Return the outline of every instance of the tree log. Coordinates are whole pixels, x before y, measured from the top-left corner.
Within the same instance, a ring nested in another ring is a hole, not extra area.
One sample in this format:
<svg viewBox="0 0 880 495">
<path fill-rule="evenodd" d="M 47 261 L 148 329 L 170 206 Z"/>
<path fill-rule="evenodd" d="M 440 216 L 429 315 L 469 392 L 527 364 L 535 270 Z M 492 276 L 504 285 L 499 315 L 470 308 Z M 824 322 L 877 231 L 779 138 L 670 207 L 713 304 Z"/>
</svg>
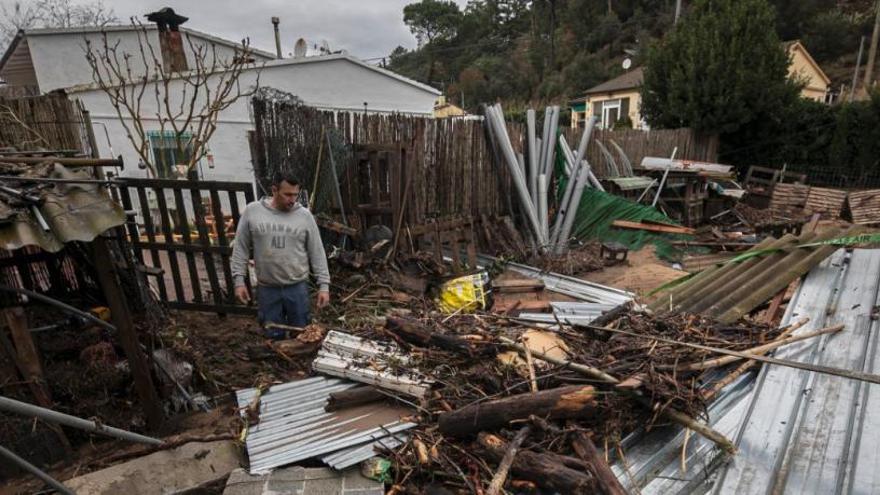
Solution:
<svg viewBox="0 0 880 495">
<path fill-rule="evenodd" d="M 585 472 L 567 467 L 560 459 L 561 456 L 549 453 L 538 453 L 527 450 L 519 450 L 510 469 L 517 477 L 532 481 L 541 486 L 565 494 L 590 494 L 595 493 L 595 484 L 593 478 Z M 478 437 L 478 443 L 490 458 L 496 462 L 501 460 L 508 449 L 507 443 L 497 436 L 481 432 Z"/>
<path fill-rule="evenodd" d="M 530 430 L 530 426 L 523 426 L 508 446 L 505 453 L 487 490 L 485 495 L 496 495 L 500 493 L 507 478 L 508 473 L 515 459 L 517 453 L 522 443 L 529 434 Z"/>
<path fill-rule="evenodd" d="M 598 491 L 606 495 L 627 495 L 626 491 L 620 483 L 605 460 L 589 437 L 581 431 L 575 433 L 572 442 L 572 446 L 579 457 L 585 461 L 590 471 L 595 477 Z"/>
<path fill-rule="evenodd" d="M 378 401 L 385 399 L 387 396 L 375 388 L 369 387 L 360 387 L 333 393 L 330 394 L 327 404 L 324 411 L 330 412 Z"/>
<path fill-rule="evenodd" d="M 586 385 L 575 385 L 546 390 L 535 393 L 522 394 L 475 404 L 447 413 L 441 414 L 439 418 L 439 429 L 443 434 L 453 436 L 464 436 L 486 430 L 492 430 L 506 426 L 510 421 L 527 418 L 531 415 L 554 418 L 584 418 L 594 414 L 596 407 L 594 388 Z"/>
<path fill-rule="evenodd" d="M 432 332 L 414 320 L 398 317 L 388 317 L 386 321 L 386 328 L 405 341 L 423 347 L 435 347 L 459 353 L 474 355 L 478 354 L 476 346 L 471 342 L 454 336 L 441 334 Z"/>
</svg>

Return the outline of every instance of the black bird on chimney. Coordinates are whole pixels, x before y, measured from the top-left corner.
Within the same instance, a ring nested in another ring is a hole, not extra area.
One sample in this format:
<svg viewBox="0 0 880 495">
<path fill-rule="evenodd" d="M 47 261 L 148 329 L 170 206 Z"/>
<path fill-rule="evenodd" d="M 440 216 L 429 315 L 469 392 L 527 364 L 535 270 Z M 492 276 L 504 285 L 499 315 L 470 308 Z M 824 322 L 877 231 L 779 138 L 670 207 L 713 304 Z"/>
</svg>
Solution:
<svg viewBox="0 0 880 495">
<path fill-rule="evenodd" d="M 178 27 L 187 21 L 190 18 L 176 14 L 173 9 L 169 7 L 165 7 L 155 12 L 149 13 L 145 15 L 146 19 L 157 24 L 159 31 L 164 31 L 168 30 L 173 31 L 178 31 Z"/>
</svg>

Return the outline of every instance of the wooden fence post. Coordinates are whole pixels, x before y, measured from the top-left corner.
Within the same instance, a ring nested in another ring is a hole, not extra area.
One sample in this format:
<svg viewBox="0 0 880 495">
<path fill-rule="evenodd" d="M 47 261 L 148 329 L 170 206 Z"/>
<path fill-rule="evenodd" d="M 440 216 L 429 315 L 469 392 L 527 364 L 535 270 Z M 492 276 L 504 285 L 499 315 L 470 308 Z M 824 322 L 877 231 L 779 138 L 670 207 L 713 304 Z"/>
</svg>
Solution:
<svg viewBox="0 0 880 495">
<path fill-rule="evenodd" d="M 136 389 L 146 417 L 148 430 L 157 430 L 165 419 L 156 390 L 153 384 L 152 378 L 147 360 L 140 346 L 128 306 L 124 296 L 123 290 L 116 276 L 115 261 L 111 254 L 105 238 L 98 236 L 93 241 L 95 265 L 99 281 L 110 309 L 113 323 L 117 330 L 117 337 L 126 354 L 133 377 Z"/>
</svg>

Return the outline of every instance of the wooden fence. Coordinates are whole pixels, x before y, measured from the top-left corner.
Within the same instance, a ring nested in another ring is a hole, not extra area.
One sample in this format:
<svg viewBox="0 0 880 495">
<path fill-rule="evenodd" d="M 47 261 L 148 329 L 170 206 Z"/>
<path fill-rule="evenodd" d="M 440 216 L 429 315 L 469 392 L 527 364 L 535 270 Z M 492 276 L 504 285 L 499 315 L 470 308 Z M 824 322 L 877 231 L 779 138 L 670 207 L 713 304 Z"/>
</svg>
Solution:
<svg viewBox="0 0 880 495">
<path fill-rule="evenodd" d="M 406 115 L 371 114 L 321 111 L 294 103 L 254 99 L 256 130 L 251 141 L 257 182 L 266 189 L 275 170 L 282 169 L 294 171 L 308 190 L 317 185 L 316 205 L 312 205 L 313 210 L 339 212 L 330 187 L 334 181 L 327 163 L 332 156 L 340 183 L 344 206 L 349 213 L 366 203 L 376 204 L 377 198 L 367 199 L 370 180 L 382 182 L 373 191 L 402 193 L 409 186 L 411 195 L 403 208 L 404 220 L 411 225 L 438 218 L 491 216 L 508 214 L 509 178 L 505 169 L 495 166 L 481 120 L 451 119 L 436 119 Z M 356 172 L 360 184 L 353 183 L 351 168 L 356 168 L 364 146 L 382 147 L 402 156 L 399 173 L 378 177 L 375 172 Z M 320 155 L 322 166 L 317 166 Z M 316 169 L 319 176 L 315 182 Z"/>
<path fill-rule="evenodd" d="M 157 290 L 160 299 L 170 308 L 238 314 L 254 314 L 256 309 L 239 304 L 234 295 L 230 259 L 232 252 L 231 244 L 240 215 L 247 203 L 255 200 L 251 183 L 160 179 L 126 178 L 120 182 L 119 190 L 123 206 L 126 210 L 139 209 L 143 222 L 143 233 L 132 223 L 127 224 L 129 241 L 139 263 L 153 268 L 158 281 Z"/>
<path fill-rule="evenodd" d="M 616 175 L 595 141 L 601 142 L 620 168 L 621 159 L 612 142 L 617 144 L 627 156 L 633 166 L 637 167 L 645 156 L 669 157 L 674 149 L 678 148 L 676 158 L 698 161 L 717 162 L 718 152 L 718 136 L 700 136 L 689 128 L 665 129 L 648 131 L 636 130 L 594 130 L 586 156 L 598 177 L 612 177 Z M 565 128 L 563 132 L 569 145 L 576 149 L 584 129 Z"/>
<path fill-rule="evenodd" d="M 0 98 L 0 147 L 13 147 L 19 150 L 47 149 L 52 150 L 87 150 L 88 146 L 83 141 L 84 132 L 82 115 L 77 106 L 64 95 L 44 95 L 31 97 L 13 98 Z"/>
</svg>

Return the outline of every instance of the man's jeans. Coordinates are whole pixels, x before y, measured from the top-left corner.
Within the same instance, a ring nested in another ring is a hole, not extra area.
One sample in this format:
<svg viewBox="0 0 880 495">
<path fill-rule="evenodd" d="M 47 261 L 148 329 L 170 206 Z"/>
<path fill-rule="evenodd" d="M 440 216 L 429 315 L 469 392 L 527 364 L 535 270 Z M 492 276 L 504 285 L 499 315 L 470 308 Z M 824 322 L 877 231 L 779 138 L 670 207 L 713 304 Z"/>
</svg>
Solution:
<svg viewBox="0 0 880 495">
<path fill-rule="evenodd" d="M 310 323 L 310 297 L 307 280 L 290 285 L 273 287 L 260 285 L 257 289 L 258 317 L 260 324 L 275 323 L 297 327 L 304 327 Z M 270 329 L 266 331 L 267 337 L 276 339 L 284 337 L 284 331 L 279 329 Z"/>
</svg>

